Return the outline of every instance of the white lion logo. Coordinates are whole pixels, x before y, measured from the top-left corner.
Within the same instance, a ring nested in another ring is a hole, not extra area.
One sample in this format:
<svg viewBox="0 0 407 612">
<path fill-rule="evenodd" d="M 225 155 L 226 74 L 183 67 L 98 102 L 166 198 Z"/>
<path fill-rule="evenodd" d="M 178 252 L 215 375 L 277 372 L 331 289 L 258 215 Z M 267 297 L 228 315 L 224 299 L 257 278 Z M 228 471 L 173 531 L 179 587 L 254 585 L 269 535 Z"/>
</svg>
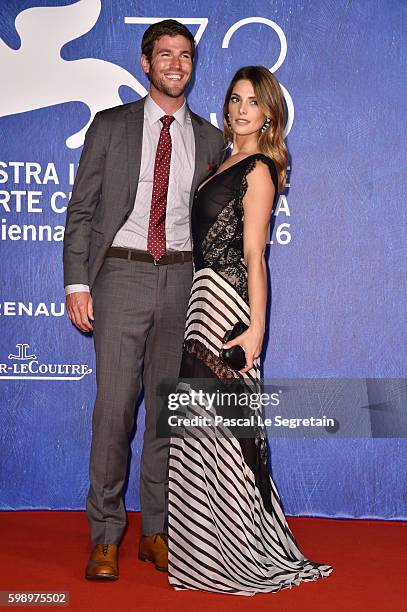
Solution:
<svg viewBox="0 0 407 612">
<path fill-rule="evenodd" d="M 94 116 L 99 110 L 119 105 L 122 101 L 119 96 L 119 88 L 125 84 L 143 97 L 148 93 L 138 80 L 123 68 L 107 61 L 89 58 L 70 61 L 62 59 L 60 52 L 64 45 L 90 31 L 98 20 L 101 8 L 101 0 L 80 0 L 72 5 L 57 7 L 36 7 L 21 11 L 14 22 L 21 41 L 19 50 L 12 50 L 0 37 L 0 63 L 2 67 L 2 82 L 7 84 L 0 99 L 0 116 L 16 114 L 67 102 L 82 101 L 89 107 L 90 115 L 88 123 L 78 132 L 68 137 L 65 144 L 70 148 L 77 148 L 83 144 L 85 134 Z"/>
</svg>

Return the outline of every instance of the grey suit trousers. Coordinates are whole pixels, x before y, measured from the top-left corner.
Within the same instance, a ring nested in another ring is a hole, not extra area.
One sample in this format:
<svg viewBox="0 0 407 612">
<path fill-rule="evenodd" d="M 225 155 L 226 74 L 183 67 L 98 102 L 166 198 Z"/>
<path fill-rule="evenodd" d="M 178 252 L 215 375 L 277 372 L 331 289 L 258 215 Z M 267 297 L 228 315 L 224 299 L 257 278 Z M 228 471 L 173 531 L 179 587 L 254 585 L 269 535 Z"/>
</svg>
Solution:
<svg viewBox="0 0 407 612">
<path fill-rule="evenodd" d="M 94 338 L 96 357 L 97 395 L 93 414 L 90 465 L 90 487 L 87 500 L 87 515 L 90 525 L 93 544 L 106 543 L 119 544 L 126 522 L 126 514 L 123 501 L 123 490 L 128 466 L 129 440 L 134 424 L 136 402 L 144 383 L 146 413 L 144 438 L 140 471 L 140 495 L 143 535 L 149 535 L 166 531 L 167 512 L 169 439 L 156 436 L 157 413 L 156 388 L 161 380 L 178 378 L 181 357 L 186 313 L 192 279 L 192 262 L 154 267 L 151 263 L 107 257 L 92 289 L 94 308 Z"/>
</svg>

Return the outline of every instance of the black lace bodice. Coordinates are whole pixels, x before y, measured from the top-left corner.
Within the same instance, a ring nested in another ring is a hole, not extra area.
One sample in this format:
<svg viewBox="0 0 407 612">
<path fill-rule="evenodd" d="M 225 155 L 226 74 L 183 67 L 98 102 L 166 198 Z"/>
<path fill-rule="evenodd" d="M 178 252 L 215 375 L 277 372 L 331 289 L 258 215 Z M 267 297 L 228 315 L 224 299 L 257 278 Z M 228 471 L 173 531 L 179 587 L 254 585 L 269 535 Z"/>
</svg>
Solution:
<svg viewBox="0 0 407 612">
<path fill-rule="evenodd" d="M 225 279 L 239 294 L 248 303 L 247 274 L 243 253 L 243 199 L 247 190 L 247 176 L 254 168 L 258 159 L 267 164 L 276 190 L 276 194 L 273 204 L 273 210 L 277 198 L 278 188 L 277 172 L 273 160 L 263 154 L 259 153 L 248 156 L 214 176 L 195 193 L 191 217 L 192 227 L 194 267 L 197 272 L 203 268 L 210 267 Z"/>
</svg>

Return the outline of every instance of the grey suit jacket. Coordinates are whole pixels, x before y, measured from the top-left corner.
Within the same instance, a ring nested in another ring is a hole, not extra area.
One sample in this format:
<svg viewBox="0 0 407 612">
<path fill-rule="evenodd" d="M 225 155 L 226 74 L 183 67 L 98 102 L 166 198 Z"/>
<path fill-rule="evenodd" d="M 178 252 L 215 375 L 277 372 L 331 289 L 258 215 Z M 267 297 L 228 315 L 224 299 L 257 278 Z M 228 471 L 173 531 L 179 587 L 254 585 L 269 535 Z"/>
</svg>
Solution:
<svg viewBox="0 0 407 612">
<path fill-rule="evenodd" d="M 125 223 L 133 209 L 137 190 L 141 159 L 145 98 L 136 102 L 108 109 L 97 113 L 87 132 L 77 174 L 67 212 L 63 252 L 64 272 L 64 285 L 75 284 L 87 284 L 91 288 L 115 236 L 120 227 Z M 199 184 L 209 176 L 222 161 L 224 154 L 223 136 L 221 131 L 205 120 L 189 110 L 191 117 L 195 140 L 195 166 L 190 197 L 190 209 L 192 204 L 194 192 Z"/>
</svg>

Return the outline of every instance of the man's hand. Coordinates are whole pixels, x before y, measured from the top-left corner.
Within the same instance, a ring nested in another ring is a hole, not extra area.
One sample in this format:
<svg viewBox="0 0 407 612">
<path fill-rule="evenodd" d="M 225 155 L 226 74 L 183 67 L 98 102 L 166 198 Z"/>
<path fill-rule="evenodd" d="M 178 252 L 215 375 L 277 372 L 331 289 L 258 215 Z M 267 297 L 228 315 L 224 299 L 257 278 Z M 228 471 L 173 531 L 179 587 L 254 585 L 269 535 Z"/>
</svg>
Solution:
<svg viewBox="0 0 407 612">
<path fill-rule="evenodd" d="M 93 313 L 93 302 L 90 293 L 86 292 L 75 292 L 67 295 L 66 298 L 66 307 L 68 316 L 74 325 L 83 332 L 89 332 L 93 330 L 92 322 L 94 318 Z"/>
</svg>

